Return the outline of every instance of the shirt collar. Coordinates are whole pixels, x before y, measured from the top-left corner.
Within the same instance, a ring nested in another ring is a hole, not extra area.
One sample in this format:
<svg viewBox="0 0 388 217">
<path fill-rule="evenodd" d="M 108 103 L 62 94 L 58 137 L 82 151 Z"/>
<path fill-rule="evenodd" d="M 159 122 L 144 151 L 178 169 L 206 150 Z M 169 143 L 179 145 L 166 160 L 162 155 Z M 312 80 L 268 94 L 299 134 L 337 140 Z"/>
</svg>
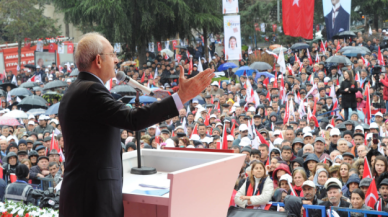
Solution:
<svg viewBox="0 0 388 217">
<path fill-rule="evenodd" d="M 333 11 L 336 11 L 340 6 L 340 2 L 339 2 L 333 6 Z"/>
<path fill-rule="evenodd" d="M 104 82 L 97 76 L 94 74 L 89 72 L 85 72 L 88 73 L 94 76 L 95 77 L 105 86 Z"/>
</svg>

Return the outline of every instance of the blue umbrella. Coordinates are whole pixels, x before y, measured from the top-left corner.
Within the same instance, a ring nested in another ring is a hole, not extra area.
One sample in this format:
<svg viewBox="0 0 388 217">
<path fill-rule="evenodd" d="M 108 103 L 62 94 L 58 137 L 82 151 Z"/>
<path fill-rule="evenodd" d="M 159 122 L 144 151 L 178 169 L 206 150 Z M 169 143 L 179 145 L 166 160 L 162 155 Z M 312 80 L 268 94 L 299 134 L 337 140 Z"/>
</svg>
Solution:
<svg viewBox="0 0 388 217">
<path fill-rule="evenodd" d="M 237 68 L 237 65 L 231 62 L 226 62 L 228 63 L 225 63 L 219 66 L 218 71 L 224 71 L 230 68 Z"/>
<path fill-rule="evenodd" d="M 58 111 L 60 103 L 59 101 L 58 103 L 56 103 L 49 107 L 46 111 L 45 115 L 49 115 L 58 114 Z"/>
<path fill-rule="evenodd" d="M 147 96 L 140 96 L 139 98 L 139 102 L 142 103 L 153 103 L 153 102 L 157 101 L 157 99 L 153 97 Z M 135 98 L 134 98 L 128 103 L 135 103 Z"/>
<path fill-rule="evenodd" d="M 253 72 L 257 71 L 254 69 L 252 69 L 248 66 L 242 66 L 244 67 L 240 67 L 235 73 L 235 75 L 240 76 L 244 74 L 244 70 L 245 71 L 247 76 L 251 76 Z"/>
<path fill-rule="evenodd" d="M 272 74 L 268 72 L 264 71 L 265 72 L 259 72 L 256 74 L 255 81 L 257 81 L 257 79 L 261 77 L 263 74 L 266 78 L 269 77 L 267 78 L 272 78 L 276 77 Z"/>
</svg>

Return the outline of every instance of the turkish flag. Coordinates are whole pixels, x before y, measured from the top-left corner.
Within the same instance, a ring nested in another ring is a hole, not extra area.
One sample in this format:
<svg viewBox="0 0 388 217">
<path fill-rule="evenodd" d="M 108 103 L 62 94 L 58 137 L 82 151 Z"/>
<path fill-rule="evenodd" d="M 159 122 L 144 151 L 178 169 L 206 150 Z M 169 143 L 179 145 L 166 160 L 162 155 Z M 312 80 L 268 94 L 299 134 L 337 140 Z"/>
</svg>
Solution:
<svg viewBox="0 0 388 217">
<path fill-rule="evenodd" d="M 222 143 L 222 148 L 220 149 L 224 150 L 228 150 L 228 146 L 227 135 L 227 130 L 225 126 L 225 124 L 223 128 Z"/>
<path fill-rule="evenodd" d="M 370 168 L 366 157 L 364 157 L 364 168 L 363 175 L 363 179 L 366 178 L 372 178 L 372 174 Z"/>
<path fill-rule="evenodd" d="M 336 54 L 341 48 L 340 43 L 338 39 L 338 41 L 336 49 Z"/>
<path fill-rule="evenodd" d="M 179 63 L 182 57 L 182 55 L 178 54 L 176 54 L 175 59 L 178 60 Z"/>
<path fill-rule="evenodd" d="M 157 47 L 159 52 L 162 50 L 161 45 L 161 43 L 159 42 L 157 42 Z"/>
<path fill-rule="evenodd" d="M 380 46 L 378 46 L 378 59 L 379 63 L 381 66 L 385 66 L 385 64 L 382 53 L 381 54 Z"/>
<path fill-rule="evenodd" d="M 308 0 L 282 0 L 283 22 L 283 30 L 285 35 L 296 37 L 302 37 L 306 39 L 313 39 L 313 29 L 314 7 L 314 1 Z"/>
<path fill-rule="evenodd" d="M 373 179 L 367 191 L 365 199 L 365 204 L 373 209 L 378 200 L 379 196 L 378 195 L 377 188 L 375 182 L 375 180 Z"/>
<path fill-rule="evenodd" d="M 51 53 L 55 53 L 56 48 L 56 44 L 54 43 L 50 43 L 49 48 L 49 52 Z"/>
<path fill-rule="evenodd" d="M 198 136 L 198 133 L 197 124 L 196 124 L 191 134 L 190 138 L 192 138 L 193 135 L 197 134 Z"/>
<path fill-rule="evenodd" d="M 74 47 L 73 42 L 72 44 L 71 42 L 67 44 L 67 53 L 73 53 L 74 49 Z"/>
<path fill-rule="evenodd" d="M 173 40 L 172 42 L 173 48 L 174 51 L 176 48 L 175 46 L 177 45 L 177 40 Z"/>
</svg>

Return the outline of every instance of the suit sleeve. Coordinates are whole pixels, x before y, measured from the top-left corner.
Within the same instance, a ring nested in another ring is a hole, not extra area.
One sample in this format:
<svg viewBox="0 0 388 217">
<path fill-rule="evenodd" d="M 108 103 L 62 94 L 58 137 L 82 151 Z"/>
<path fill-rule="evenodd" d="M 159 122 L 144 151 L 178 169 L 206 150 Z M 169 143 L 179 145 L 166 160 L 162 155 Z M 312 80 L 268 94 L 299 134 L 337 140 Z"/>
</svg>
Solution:
<svg viewBox="0 0 388 217">
<path fill-rule="evenodd" d="M 105 87 L 99 83 L 95 83 L 90 86 L 87 92 L 88 108 L 90 115 L 94 116 L 95 120 L 111 126 L 123 129 L 127 129 L 136 131 L 147 127 L 173 117 L 178 116 L 178 110 L 172 97 L 168 97 L 162 100 L 140 108 L 134 108 L 132 109 L 121 102 L 116 101 Z"/>
</svg>

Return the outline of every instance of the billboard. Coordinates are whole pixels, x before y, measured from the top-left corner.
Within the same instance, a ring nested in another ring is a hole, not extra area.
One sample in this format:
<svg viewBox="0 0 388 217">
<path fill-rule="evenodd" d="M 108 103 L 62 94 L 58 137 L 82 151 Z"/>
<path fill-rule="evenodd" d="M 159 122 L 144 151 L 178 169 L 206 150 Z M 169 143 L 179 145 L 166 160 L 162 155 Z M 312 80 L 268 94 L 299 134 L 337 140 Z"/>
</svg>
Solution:
<svg viewBox="0 0 388 217">
<path fill-rule="evenodd" d="M 34 58 L 36 67 L 37 66 L 39 65 L 41 68 L 41 69 L 51 65 L 54 62 L 56 62 L 56 52 L 53 53 L 46 51 L 42 52 L 35 52 L 35 56 L 34 54 L 35 60 Z"/>
<path fill-rule="evenodd" d="M 239 13 L 239 11 L 238 0 L 222 0 L 223 6 L 223 14 L 229 14 L 233 13 L 231 14 Z"/>
<path fill-rule="evenodd" d="M 225 59 L 228 60 L 238 60 L 242 59 L 241 50 L 241 39 L 240 22 L 240 18 L 239 14 L 234 16 L 224 16 L 224 33 L 225 55 Z"/>
<path fill-rule="evenodd" d="M 323 0 L 323 13 L 325 18 L 327 37 L 327 39 L 332 39 L 333 36 L 340 32 L 344 31 L 348 31 L 350 27 L 351 4 L 351 0 Z"/>
</svg>

